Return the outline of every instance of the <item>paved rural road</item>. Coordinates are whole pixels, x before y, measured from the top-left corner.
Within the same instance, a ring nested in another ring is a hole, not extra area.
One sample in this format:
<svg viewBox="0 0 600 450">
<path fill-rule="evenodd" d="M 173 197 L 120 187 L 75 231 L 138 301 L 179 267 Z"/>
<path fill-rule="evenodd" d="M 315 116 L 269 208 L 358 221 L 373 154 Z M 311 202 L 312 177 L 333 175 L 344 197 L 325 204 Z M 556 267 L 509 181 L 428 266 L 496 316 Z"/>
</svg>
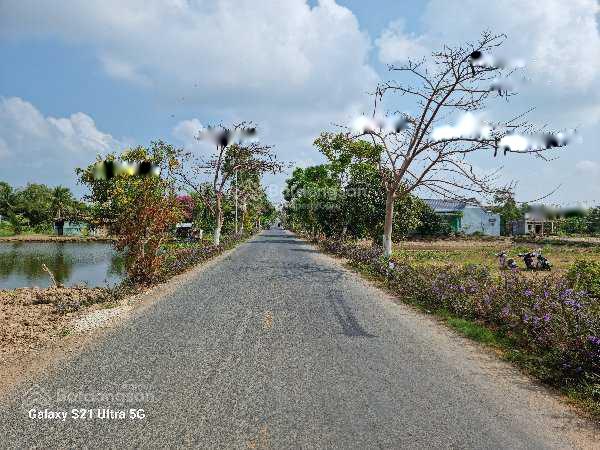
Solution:
<svg viewBox="0 0 600 450">
<path fill-rule="evenodd" d="M 511 448 L 570 448 L 565 431 L 573 430 L 573 417 L 531 384 L 431 320 L 401 306 L 287 232 L 272 230 L 263 233 L 184 282 L 171 295 L 139 311 L 91 347 L 65 360 L 55 369 L 21 385 L 2 408 L 0 428 L 0 447 L 97 447 L 298 448 Z M 144 419 L 76 419 L 71 416 L 71 408 L 109 408 L 126 411 L 143 409 Z M 67 419 L 32 419 L 27 416 L 32 408 L 67 412 Z"/>
</svg>

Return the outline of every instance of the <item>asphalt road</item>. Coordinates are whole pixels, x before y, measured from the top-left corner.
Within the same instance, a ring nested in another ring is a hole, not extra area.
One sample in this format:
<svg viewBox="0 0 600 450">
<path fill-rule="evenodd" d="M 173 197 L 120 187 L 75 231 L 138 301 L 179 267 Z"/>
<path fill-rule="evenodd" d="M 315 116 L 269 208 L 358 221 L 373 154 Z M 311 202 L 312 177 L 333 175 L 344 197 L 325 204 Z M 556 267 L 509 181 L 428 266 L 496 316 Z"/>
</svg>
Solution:
<svg viewBox="0 0 600 450">
<path fill-rule="evenodd" d="M 312 448 L 495 448 L 571 448 L 566 432 L 573 429 L 573 417 L 535 386 L 426 317 L 393 303 L 387 296 L 287 232 L 274 230 L 265 232 L 178 286 L 171 294 L 138 312 L 86 350 L 60 363 L 58 367 L 22 384 L 1 407 L 0 447 L 81 447 Z M 66 412 L 66 419 L 29 418 L 43 410 Z M 98 418 L 99 407 L 125 412 L 126 418 Z M 83 417 L 75 418 L 72 409 L 92 409 L 92 418 Z"/>
</svg>

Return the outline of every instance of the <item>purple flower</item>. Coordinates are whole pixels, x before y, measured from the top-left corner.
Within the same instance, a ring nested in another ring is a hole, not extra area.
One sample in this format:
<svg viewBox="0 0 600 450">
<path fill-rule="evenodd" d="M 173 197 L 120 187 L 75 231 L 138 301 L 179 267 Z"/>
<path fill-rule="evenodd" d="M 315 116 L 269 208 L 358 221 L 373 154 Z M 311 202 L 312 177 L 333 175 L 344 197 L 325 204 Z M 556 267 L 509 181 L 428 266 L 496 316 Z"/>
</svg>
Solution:
<svg viewBox="0 0 600 450">
<path fill-rule="evenodd" d="M 549 322 L 551 318 L 551 317 L 547 312 L 545 315 L 544 313 L 543 319 L 545 322 Z"/>
<path fill-rule="evenodd" d="M 510 308 L 507 306 L 505 306 L 501 311 L 502 316 L 504 317 L 508 317 L 510 314 Z"/>
<path fill-rule="evenodd" d="M 568 288 L 568 289 L 563 290 L 560 294 L 561 298 L 564 298 L 569 296 L 573 294 L 573 289 Z"/>
<path fill-rule="evenodd" d="M 573 309 L 578 310 L 582 308 L 582 304 L 574 300 L 568 300 L 564 302 L 564 304 L 572 307 Z"/>
<path fill-rule="evenodd" d="M 526 291 L 525 289 L 524 295 L 528 297 L 532 296 L 533 295 L 533 291 L 531 289 L 527 289 Z"/>
<path fill-rule="evenodd" d="M 598 345 L 600 346 L 600 337 L 594 336 L 588 336 L 588 340 L 593 344 Z"/>
</svg>

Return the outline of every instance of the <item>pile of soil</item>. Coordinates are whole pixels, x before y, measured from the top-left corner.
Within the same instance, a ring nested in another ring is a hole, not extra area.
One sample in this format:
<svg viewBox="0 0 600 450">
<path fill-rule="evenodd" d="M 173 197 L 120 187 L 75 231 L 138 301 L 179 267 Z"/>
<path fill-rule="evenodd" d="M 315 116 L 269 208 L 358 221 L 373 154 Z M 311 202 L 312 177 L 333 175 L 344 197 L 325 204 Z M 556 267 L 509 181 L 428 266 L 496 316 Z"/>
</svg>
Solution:
<svg viewBox="0 0 600 450">
<path fill-rule="evenodd" d="M 107 289 L 101 288 L 71 287 L 51 287 L 49 288 L 22 288 L 10 290 L 0 290 L 0 360 L 26 353 L 31 349 L 40 348 L 53 338 L 65 332 L 67 325 L 86 308 L 94 304 L 108 302 L 114 298 Z"/>
</svg>

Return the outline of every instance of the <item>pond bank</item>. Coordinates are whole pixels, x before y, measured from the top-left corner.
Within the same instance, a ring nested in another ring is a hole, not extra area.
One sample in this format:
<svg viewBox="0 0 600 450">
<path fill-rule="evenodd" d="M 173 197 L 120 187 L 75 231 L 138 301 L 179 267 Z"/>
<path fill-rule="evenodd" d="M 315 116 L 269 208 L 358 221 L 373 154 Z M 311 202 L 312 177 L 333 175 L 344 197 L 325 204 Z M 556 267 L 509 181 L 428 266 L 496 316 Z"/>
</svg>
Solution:
<svg viewBox="0 0 600 450">
<path fill-rule="evenodd" d="M 49 341 L 65 332 L 66 328 L 71 321 L 82 315 L 84 310 L 95 304 L 109 304 L 114 298 L 107 288 L 67 287 L 52 287 L 50 288 L 21 288 L 10 290 L 0 290 L 0 359 L 5 360 L 12 359 L 31 350 L 40 348 L 46 345 Z"/>
</svg>

